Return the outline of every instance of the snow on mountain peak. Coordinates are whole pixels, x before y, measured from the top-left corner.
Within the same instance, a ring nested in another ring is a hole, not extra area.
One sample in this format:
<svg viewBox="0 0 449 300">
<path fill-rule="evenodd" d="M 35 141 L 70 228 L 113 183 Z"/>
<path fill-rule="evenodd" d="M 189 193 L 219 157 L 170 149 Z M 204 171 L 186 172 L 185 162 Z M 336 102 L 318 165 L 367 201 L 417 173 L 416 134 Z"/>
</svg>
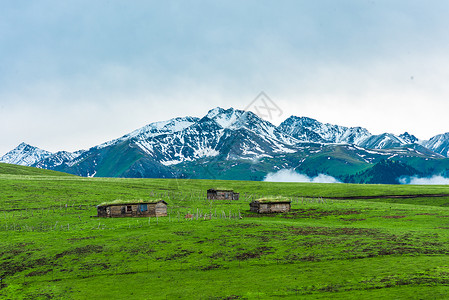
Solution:
<svg viewBox="0 0 449 300">
<path fill-rule="evenodd" d="M 207 118 L 214 121 L 215 122 L 220 126 L 223 128 L 228 128 L 234 125 L 240 118 L 244 112 L 242 111 L 237 110 L 231 107 L 231 108 L 225 110 L 225 109 L 218 107 L 209 111 L 205 118 Z"/>
<path fill-rule="evenodd" d="M 209 110 L 209 111 L 206 116 L 207 118 L 212 119 L 216 117 L 217 115 L 221 114 L 224 110 L 224 109 L 220 107 L 216 107 L 216 108 Z"/>
<path fill-rule="evenodd" d="M 111 141 L 106 142 L 96 147 L 99 148 L 104 148 L 130 139 L 137 138 L 141 140 L 145 140 L 159 135 L 166 134 L 172 134 L 181 131 L 190 126 L 198 122 L 199 118 L 191 117 L 178 117 L 166 121 L 162 121 L 151 123 L 119 138 Z"/>
<path fill-rule="evenodd" d="M 327 123 L 324 124 L 312 118 L 291 116 L 281 123 L 278 128 L 285 133 L 291 135 L 300 140 L 308 142 L 329 143 L 340 143 L 357 144 L 359 143 L 371 135 L 366 129 L 359 127 L 346 127 Z"/>
<path fill-rule="evenodd" d="M 399 138 L 401 138 L 404 142 L 408 144 L 412 144 L 418 141 L 418 140 L 415 136 L 410 134 L 407 132 L 404 133 L 400 135 L 399 134 Z"/>
<path fill-rule="evenodd" d="M 449 131 L 448 133 L 440 134 L 433 137 L 430 140 L 426 141 L 422 141 L 421 144 L 425 147 L 437 153 L 444 155 L 445 157 L 449 157 Z"/>
<path fill-rule="evenodd" d="M 52 155 L 52 153 L 30 145 L 26 143 L 22 142 L 17 147 L 6 154 L 0 158 L 0 162 L 28 166 L 33 165 L 41 160 L 46 158 Z"/>
<path fill-rule="evenodd" d="M 228 109 L 230 110 L 226 110 L 225 112 L 214 117 L 214 121 L 218 124 L 223 128 L 228 128 L 235 124 L 238 120 L 240 116 L 234 109 Z"/>
<path fill-rule="evenodd" d="M 197 122 L 200 119 L 191 117 L 178 117 L 167 121 L 163 121 L 152 123 L 142 128 L 133 132 L 137 135 L 144 133 L 156 134 L 167 133 L 172 133 L 176 132 L 181 131 Z"/>
</svg>

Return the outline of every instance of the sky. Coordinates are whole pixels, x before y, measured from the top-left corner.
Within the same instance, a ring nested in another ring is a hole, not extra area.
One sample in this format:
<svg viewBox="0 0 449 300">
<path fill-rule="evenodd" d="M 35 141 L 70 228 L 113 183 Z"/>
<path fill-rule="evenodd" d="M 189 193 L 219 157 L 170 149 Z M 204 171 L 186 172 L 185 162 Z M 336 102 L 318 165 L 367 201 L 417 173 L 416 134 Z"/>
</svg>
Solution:
<svg viewBox="0 0 449 300">
<path fill-rule="evenodd" d="M 448 111 L 449 105 L 449 1 L 377 0 L 313 0 L 201 1 L 185 0 L 179 1 L 59 0 L 3 1 L 0 12 L 0 156 L 24 142 L 52 152 L 85 149 L 116 138 L 152 122 L 167 120 L 179 116 L 203 116 L 214 107 L 248 109 L 262 90 L 280 110 L 267 119 L 276 125 L 292 115 L 312 117 L 322 122 L 348 126 L 363 126 L 375 135 L 385 132 L 400 134 L 407 131 L 424 140 L 449 131 Z"/>
</svg>

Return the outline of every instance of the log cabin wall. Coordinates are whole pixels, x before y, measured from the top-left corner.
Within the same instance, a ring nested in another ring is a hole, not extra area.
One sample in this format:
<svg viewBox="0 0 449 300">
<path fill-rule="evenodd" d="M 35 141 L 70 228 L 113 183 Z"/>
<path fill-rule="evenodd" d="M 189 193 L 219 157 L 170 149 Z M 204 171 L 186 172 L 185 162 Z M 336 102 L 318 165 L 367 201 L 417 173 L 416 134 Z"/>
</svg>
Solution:
<svg viewBox="0 0 449 300">
<path fill-rule="evenodd" d="M 100 206 L 97 207 L 97 216 L 100 217 L 146 217 L 167 216 L 167 205 L 164 201 L 160 201 L 156 203 L 143 203 L 121 204 L 115 204 Z"/>
</svg>

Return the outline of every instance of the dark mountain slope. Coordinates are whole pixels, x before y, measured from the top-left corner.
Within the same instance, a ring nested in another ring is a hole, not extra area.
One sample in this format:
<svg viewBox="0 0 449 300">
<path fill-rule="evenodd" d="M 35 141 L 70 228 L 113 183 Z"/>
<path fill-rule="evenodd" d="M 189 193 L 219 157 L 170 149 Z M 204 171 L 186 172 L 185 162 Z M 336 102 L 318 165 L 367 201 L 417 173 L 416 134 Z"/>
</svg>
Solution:
<svg viewBox="0 0 449 300">
<path fill-rule="evenodd" d="M 391 160 L 382 160 L 381 162 L 377 163 L 370 168 L 362 172 L 349 176 L 345 178 L 345 182 L 351 183 L 382 184 L 400 184 L 399 179 L 404 176 L 408 176 L 421 175 L 420 172 L 406 164 L 399 162 Z"/>
</svg>

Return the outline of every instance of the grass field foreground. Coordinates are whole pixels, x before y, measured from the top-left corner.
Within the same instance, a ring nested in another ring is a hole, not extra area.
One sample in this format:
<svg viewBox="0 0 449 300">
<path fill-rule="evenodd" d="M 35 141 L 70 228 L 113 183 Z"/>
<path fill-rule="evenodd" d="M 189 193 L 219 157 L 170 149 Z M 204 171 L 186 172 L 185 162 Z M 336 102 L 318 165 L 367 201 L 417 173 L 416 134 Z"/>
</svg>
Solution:
<svg viewBox="0 0 449 300">
<path fill-rule="evenodd" d="M 449 291 L 449 197 L 418 197 L 422 195 L 449 194 L 448 186 L 408 186 L 274 183 L 231 181 L 140 179 L 121 179 L 10 175 L 0 175 L 0 275 L 2 282 L 0 296 L 10 299 L 111 299 L 169 299 L 184 298 L 203 299 L 314 298 L 353 298 L 444 299 Z M 168 218 L 96 218 L 96 205 L 106 201 L 146 199 L 161 198 L 169 203 Z M 292 211 L 284 214 L 257 215 L 249 212 L 249 201 L 262 196 L 283 196 L 292 199 Z M 234 189 L 242 195 L 238 201 L 205 200 L 206 189 L 222 185 Z M 358 197 L 371 198 L 360 200 L 336 200 L 329 197 Z M 379 196 L 419 195 L 415 198 L 379 198 Z M 193 219 L 186 219 L 185 214 L 193 214 Z"/>
</svg>

